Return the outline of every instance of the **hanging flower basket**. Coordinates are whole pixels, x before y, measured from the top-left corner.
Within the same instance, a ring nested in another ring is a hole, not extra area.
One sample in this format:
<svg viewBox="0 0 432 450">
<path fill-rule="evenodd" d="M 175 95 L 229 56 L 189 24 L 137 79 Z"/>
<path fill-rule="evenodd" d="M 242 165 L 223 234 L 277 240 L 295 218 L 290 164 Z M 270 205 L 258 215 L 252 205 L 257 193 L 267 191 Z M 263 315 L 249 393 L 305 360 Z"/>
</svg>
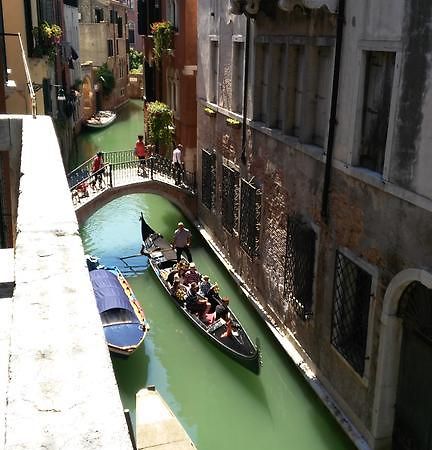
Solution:
<svg viewBox="0 0 432 450">
<path fill-rule="evenodd" d="M 172 24 L 168 21 L 164 21 L 151 24 L 151 31 L 153 36 L 154 46 L 154 60 L 158 66 L 161 59 L 164 54 L 171 54 L 172 50 L 173 37 L 174 33 L 174 28 Z"/>
<path fill-rule="evenodd" d="M 35 41 L 35 46 L 34 50 L 35 56 L 40 57 L 47 56 L 51 62 L 54 62 L 56 57 L 58 44 L 59 46 L 62 40 L 63 32 L 61 27 L 56 24 L 51 24 L 45 21 L 37 27 L 33 27 L 33 34 Z"/>
<path fill-rule="evenodd" d="M 209 107 L 205 107 L 204 110 L 204 111 L 208 116 L 215 117 L 217 112 L 217 111 Z"/>
<path fill-rule="evenodd" d="M 234 128 L 240 128 L 241 126 L 241 122 L 235 119 L 229 118 L 226 119 L 226 124 L 231 127 Z"/>
</svg>

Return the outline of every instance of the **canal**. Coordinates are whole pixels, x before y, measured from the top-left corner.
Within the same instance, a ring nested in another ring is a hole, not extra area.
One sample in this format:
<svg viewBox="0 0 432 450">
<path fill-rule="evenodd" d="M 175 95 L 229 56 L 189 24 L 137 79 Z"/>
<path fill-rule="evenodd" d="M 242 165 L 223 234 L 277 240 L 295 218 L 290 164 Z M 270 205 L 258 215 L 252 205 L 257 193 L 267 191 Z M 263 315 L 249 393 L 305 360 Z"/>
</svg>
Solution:
<svg viewBox="0 0 432 450">
<path fill-rule="evenodd" d="M 212 345 L 192 327 L 171 302 L 151 271 L 128 279 L 145 310 L 151 328 L 143 346 L 127 360 L 113 359 L 113 365 L 124 407 L 135 412 L 135 394 L 143 387 L 154 383 L 200 450 L 213 450 L 226 448 L 256 450 L 266 448 L 270 450 L 288 449 L 299 450 L 350 450 L 354 447 L 299 373 L 297 368 L 280 348 L 226 271 L 188 221 L 176 207 L 163 197 L 152 194 L 133 194 L 114 200 L 91 216 L 81 228 L 81 235 L 86 253 L 100 256 L 103 264 L 123 267 L 119 257 L 136 254 L 140 247 L 140 227 L 138 219 L 141 210 L 150 225 L 169 239 L 179 220 L 183 220 L 193 233 L 192 248 L 194 259 L 202 273 L 206 273 L 221 286 L 222 294 L 230 297 L 231 305 L 252 338 L 258 337 L 262 346 L 263 364 L 261 374 L 256 376 L 228 357 Z M 142 111 L 138 114 L 135 101 L 123 113 L 138 122 L 130 124 L 127 120 L 116 124 L 116 138 L 118 146 L 112 142 L 111 127 L 94 135 L 89 133 L 80 137 L 80 158 L 86 159 L 100 149 L 108 151 L 121 149 L 120 142 L 127 142 L 130 147 L 142 127 Z"/>
</svg>

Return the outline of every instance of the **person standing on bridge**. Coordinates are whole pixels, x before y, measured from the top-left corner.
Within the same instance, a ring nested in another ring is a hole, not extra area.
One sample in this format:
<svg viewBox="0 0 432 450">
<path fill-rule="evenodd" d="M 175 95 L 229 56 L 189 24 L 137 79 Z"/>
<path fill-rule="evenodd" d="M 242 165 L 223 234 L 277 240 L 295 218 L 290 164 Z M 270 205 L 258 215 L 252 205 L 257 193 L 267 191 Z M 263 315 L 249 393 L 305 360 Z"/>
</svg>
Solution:
<svg viewBox="0 0 432 450">
<path fill-rule="evenodd" d="M 180 185 L 184 169 L 184 164 L 182 158 L 182 154 L 183 146 L 182 144 L 178 144 L 176 148 L 173 150 L 172 161 L 173 172 L 174 172 L 175 185 Z"/>
<path fill-rule="evenodd" d="M 191 238 L 192 236 L 190 231 L 184 227 L 183 221 L 178 223 L 178 228 L 175 230 L 173 238 L 171 242 L 171 247 L 176 250 L 177 262 L 180 262 L 182 253 L 185 252 L 189 262 L 192 262 L 192 256 L 190 250 Z"/>
<path fill-rule="evenodd" d="M 143 135 L 138 135 L 138 139 L 135 144 L 135 148 L 134 152 L 135 156 L 137 156 L 139 160 L 138 173 L 138 175 L 144 176 L 145 172 L 146 160 L 149 155 L 149 150 L 143 141 Z"/>
<path fill-rule="evenodd" d="M 99 151 L 95 157 L 94 158 L 92 164 L 91 171 L 94 176 L 91 182 L 91 186 L 93 191 L 94 191 L 96 186 L 96 182 L 98 182 L 99 189 L 102 189 L 103 185 L 103 176 L 105 172 L 104 163 L 104 159 L 103 152 Z"/>
</svg>

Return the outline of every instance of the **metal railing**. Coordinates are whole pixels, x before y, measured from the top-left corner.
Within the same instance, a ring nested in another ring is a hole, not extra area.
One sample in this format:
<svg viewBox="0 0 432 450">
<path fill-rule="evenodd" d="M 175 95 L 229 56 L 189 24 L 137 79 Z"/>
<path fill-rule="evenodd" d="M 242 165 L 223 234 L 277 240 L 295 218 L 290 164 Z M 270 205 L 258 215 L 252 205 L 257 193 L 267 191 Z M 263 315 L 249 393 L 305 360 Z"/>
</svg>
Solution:
<svg viewBox="0 0 432 450">
<path fill-rule="evenodd" d="M 155 180 L 172 185 L 177 185 L 192 192 L 196 192 L 196 182 L 195 173 L 179 169 L 173 168 L 170 160 L 159 155 L 154 155 L 142 161 L 135 158 L 132 150 L 128 151 L 114 152 L 104 154 L 105 162 L 104 167 L 92 173 L 91 166 L 94 158 L 89 159 L 73 170 L 67 176 L 70 191 L 76 195 L 89 196 L 87 189 L 90 187 L 97 188 L 96 184 L 100 183 L 104 189 L 135 183 L 144 180 Z"/>
</svg>

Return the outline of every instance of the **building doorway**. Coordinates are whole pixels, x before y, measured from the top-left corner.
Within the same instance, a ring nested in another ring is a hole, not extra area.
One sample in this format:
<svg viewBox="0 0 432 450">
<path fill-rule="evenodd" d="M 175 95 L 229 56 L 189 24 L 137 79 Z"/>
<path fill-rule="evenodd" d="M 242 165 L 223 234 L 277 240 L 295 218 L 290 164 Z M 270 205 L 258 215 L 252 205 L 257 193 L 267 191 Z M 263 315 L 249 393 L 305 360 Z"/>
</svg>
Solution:
<svg viewBox="0 0 432 450">
<path fill-rule="evenodd" d="M 398 316 L 403 320 L 403 330 L 398 382 L 393 433 L 393 450 L 432 450 L 432 391 L 430 384 L 432 377 L 432 291 L 419 282 L 414 281 L 406 288 L 401 297 L 398 310 Z"/>
</svg>

